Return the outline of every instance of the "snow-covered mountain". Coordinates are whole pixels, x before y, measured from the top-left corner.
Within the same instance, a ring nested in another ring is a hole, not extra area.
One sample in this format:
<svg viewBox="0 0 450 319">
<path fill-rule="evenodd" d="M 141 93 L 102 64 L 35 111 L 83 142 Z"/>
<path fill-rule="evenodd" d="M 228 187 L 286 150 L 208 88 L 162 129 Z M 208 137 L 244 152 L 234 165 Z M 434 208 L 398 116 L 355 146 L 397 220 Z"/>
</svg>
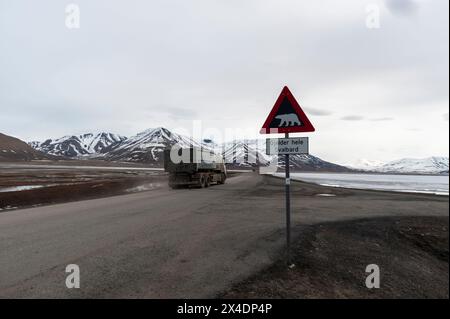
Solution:
<svg viewBox="0 0 450 319">
<path fill-rule="evenodd" d="M 400 173 L 437 174 L 448 174 L 449 158 L 445 157 L 432 156 L 434 157 L 422 158 L 421 159 L 415 158 L 405 158 L 385 163 L 377 161 L 366 160 L 366 159 L 359 160 L 352 164 L 346 166 L 353 169 L 370 172 L 393 173 Z"/>
<path fill-rule="evenodd" d="M 393 173 L 409 173 L 432 174 L 443 174 L 448 173 L 449 169 L 449 157 L 440 157 L 434 156 L 430 157 L 421 159 L 410 158 L 406 158 L 389 162 L 385 164 L 375 168 L 373 170 L 378 172 Z"/>
<path fill-rule="evenodd" d="M 227 162 L 230 166 L 243 168 L 246 167 L 254 167 L 260 165 L 266 165 L 270 161 L 271 157 L 265 154 L 265 146 L 262 141 L 256 140 L 235 140 L 237 141 L 229 142 L 225 143 L 220 146 L 220 149 L 216 149 L 217 152 L 221 152 L 223 154 L 226 164 Z"/>
<path fill-rule="evenodd" d="M 265 146 L 265 140 L 241 140 L 229 143 L 225 143 L 223 147 L 224 151 L 224 157 L 229 166 L 233 168 L 240 168 L 260 166 L 260 165 L 264 166 L 268 165 L 270 161 L 277 161 L 277 165 L 278 169 L 283 170 L 285 166 L 285 157 L 283 156 L 266 155 Z M 309 154 L 290 155 L 290 169 L 293 171 L 317 171 L 340 172 L 348 172 L 352 170 L 343 166 L 328 162 Z"/>
<path fill-rule="evenodd" d="M 139 162 L 148 163 L 154 165 L 162 165 L 163 157 L 163 150 L 167 147 L 177 144 L 181 147 L 186 147 L 195 146 L 200 147 L 202 144 L 188 137 L 174 133 L 163 127 L 159 127 L 146 130 L 119 143 L 110 146 L 104 149 L 102 157 L 107 160 L 122 161 Z"/>
<path fill-rule="evenodd" d="M 348 172 L 353 171 L 346 167 L 323 160 L 317 157 L 310 154 L 298 154 L 296 155 L 290 155 L 289 159 L 290 167 L 291 171 L 312 171 L 335 172 Z M 280 155 L 278 159 L 278 164 L 280 168 L 284 169 L 285 157 Z"/>
<path fill-rule="evenodd" d="M 43 142 L 39 142 L 33 141 L 28 144 L 35 149 L 48 154 L 69 157 L 76 157 L 97 154 L 101 154 L 106 147 L 119 143 L 127 138 L 126 137 L 111 133 L 102 132 L 98 133 L 88 133 L 80 135 L 65 136 L 57 139 L 48 139 Z"/>
<path fill-rule="evenodd" d="M 385 164 L 386 163 L 381 161 L 375 160 L 363 159 L 359 159 L 354 162 L 350 164 L 344 165 L 346 166 L 353 169 L 368 171 L 372 170 Z"/>
</svg>

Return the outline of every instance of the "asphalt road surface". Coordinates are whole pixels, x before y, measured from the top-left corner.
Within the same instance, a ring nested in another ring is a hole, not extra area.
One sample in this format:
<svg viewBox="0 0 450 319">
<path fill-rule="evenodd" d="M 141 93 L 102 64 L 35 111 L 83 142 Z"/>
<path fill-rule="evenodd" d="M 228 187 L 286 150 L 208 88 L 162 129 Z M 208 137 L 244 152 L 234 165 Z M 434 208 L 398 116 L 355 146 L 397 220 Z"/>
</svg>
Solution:
<svg viewBox="0 0 450 319">
<path fill-rule="evenodd" d="M 147 192 L 4 212 L 0 214 L 0 297 L 31 298 L 193 298 L 212 297 L 271 263 L 280 253 L 284 244 L 284 189 L 280 180 L 251 173 L 231 177 L 225 185 L 219 185 L 204 189 L 187 189 L 171 190 L 167 186 Z M 448 197 L 332 189 L 301 183 L 293 183 L 292 203 L 294 235 L 302 229 L 299 225 L 374 216 L 397 215 L 448 215 Z M 64 270 L 68 264 L 77 264 L 80 269 L 81 285 L 80 289 L 68 289 L 65 284 L 67 274 Z M 323 191 L 334 193 L 334 197 L 316 196 Z"/>
</svg>

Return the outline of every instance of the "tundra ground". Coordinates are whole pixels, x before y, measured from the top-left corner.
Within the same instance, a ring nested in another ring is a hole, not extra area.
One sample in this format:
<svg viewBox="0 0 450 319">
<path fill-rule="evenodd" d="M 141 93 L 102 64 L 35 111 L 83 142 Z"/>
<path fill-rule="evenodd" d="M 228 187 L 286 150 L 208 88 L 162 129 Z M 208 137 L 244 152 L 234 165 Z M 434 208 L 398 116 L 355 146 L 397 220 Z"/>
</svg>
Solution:
<svg viewBox="0 0 450 319">
<path fill-rule="evenodd" d="M 293 243 L 291 263 L 295 266 L 288 267 L 283 252 L 277 262 L 221 294 L 222 298 L 445 298 L 449 298 L 449 217 L 414 217 L 387 217 L 328 223 L 302 227 L 298 230 L 300 234 Z M 365 284 L 366 277 L 370 275 L 364 271 L 369 264 L 377 264 L 380 270 L 380 288 L 368 289 Z"/>
</svg>

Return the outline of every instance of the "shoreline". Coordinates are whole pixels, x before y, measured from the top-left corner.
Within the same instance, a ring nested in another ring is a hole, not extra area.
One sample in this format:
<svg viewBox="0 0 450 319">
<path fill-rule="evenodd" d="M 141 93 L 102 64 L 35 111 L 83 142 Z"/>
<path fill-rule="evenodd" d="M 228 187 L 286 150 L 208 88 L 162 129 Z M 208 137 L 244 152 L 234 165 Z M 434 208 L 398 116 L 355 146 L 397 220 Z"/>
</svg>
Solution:
<svg viewBox="0 0 450 319">
<path fill-rule="evenodd" d="M 99 159 L 93 159 L 87 158 L 85 159 L 70 159 L 48 160 L 36 160 L 16 162 L 12 161 L 4 161 L 0 160 L 0 170 L 2 166 L 18 167 L 29 166 L 37 167 L 40 166 L 44 167 L 51 166 L 53 167 L 70 168 L 79 166 L 97 168 L 137 168 L 158 170 L 162 170 L 165 168 L 160 164 L 149 164 L 138 162 L 130 162 L 110 161 Z M 317 171 L 313 170 L 309 171 L 291 171 L 291 173 L 312 173 L 335 174 L 353 175 L 356 174 L 379 175 L 411 176 L 449 176 L 449 173 L 439 173 L 403 172 L 383 172 L 359 170 L 349 168 L 350 171 L 344 171 L 340 172 L 334 171 Z M 234 166 L 227 169 L 231 171 L 248 172 L 254 171 L 258 167 L 236 167 Z M 277 173 L 284 173 L 284 170 L 277 169 Z"/>
<path fill-rule="evenodd" d="M 133 170 L 128 167 L 121 168 L 100 170 L 94 174 L 96 177 L 91 180 L 83 181 L 78 181 L 69 184 L 62 182 L 52 185 L 21 190 L 6 192 L 0 192 L 0 212 L 4 212 L 40 206 L 73 202 L 93 199 L 113 197 L 138 192 L 150 192 L 155 189 L 145 189 L 139 190 L 141 186 L 157 181 L 159 185 L 158 188 L 166 184 L 167 176 L 152 169 L 144 170 L 138 169 L 131 175 L 125 171 Z M 372 194 L 385 194 L 397 196 L 402 194 L 424 198 L 434 198 L 445 199 L 450 196 L 446 195 L 422 192 L 415 192 L 339 187 L 330 186 L 302 180 L 292 179 L 291 183 L 314 187 L 318 190 L 316 196 L 331 197 L 338 196 L 339 191 L 360 192 L 364 192 Z M 45 182 L 30 182 L 27 178 L 26 171 L 21 171 L 25 180 L 23 183 L 14 183 L 10 185 L 2 185 L 2 177 L 0 174 L 0 187 L 3 188 L 40 185 Z M 92 172 L 91 168 L 80 168 L 79 172 L 73 173 L 73 170 L 65 169 L 56 170 L 55 176 L 59 174 L 70 173 L 74 174 L 73 178 L 79 179 L 78 174 L 83 175 L 83 172 Z M 283 181 L 284 177 L 267 174 L 261 174 L 261 176 Z M 236 172 L 230 171 L 231 176 L 243 174 L 251 174 L 251 172 Z M 51 169 L 42 169 L 47 173 Z M 151 174 L 153 170 L 157 174 Z"/>
<path fill-rule="evenodd" d="M 296 179 L 291 176 L 291 182 L 298 182 L 310 184 L 319 186 L 324 187 L 353 190 L 364 191 L 369 191 L 382 192 L 393 193 L 412 194 L 417 194 L 435 196 L 449 196 L 449 193 L 445 193 L 441 194 L 435 192 L 404 190 L 398 190 L 382 189 L 362 188 L 352 187 L 328 185 L 317 183 L 311 181 L 307 181 Z M 268 176 L 275 178 L 282 179 L 286 179 L 282 176 L 277 176 L 273 174 L 262 174 Z M 423 175 L 407 175 L 410 176 L 425 176 Z M 346 173 L 335 173 L 338 174 L 348 174 Z M 441 175 L 435 175 L 438 176 L 443 176 Z M 280 174 L 279 172 L 275 174 Z M 307 173 L 309 172 L 304 172 Z"/>
<path fill-rule="evenodd" d="M 92 167 L 80 167 L 76 166 L 58 169 L 46 166 L 36 171 L 32 169 L 31 172 L 14 166 L 10 168 L 10 173 L 17 174 L 23 179 L 22 183 L 15 181 L 9 184 L 5 182 L 6 170 L 0 171 L 0 188 L 40 185 L 40 187 L 8 192 L 0 192 L 0 212 L 4 212 L 26 208 L 93 199 L 118 196 L 136 192 L 151 191 L 154 189 L 141 189 L 140 186 L 157 181 L 160 186 L 166 184 L 167 177 L 162 171 L 149 168 L 115 167 L 105 168 L 97 167 L 99 172 L 94 172 Z M 291 183 L 295 183 L 313 186 L 319 190 L 315 196 L 333 197 L 336 192 L 344 191 L 355 192 L 368 192 L 374 194 L 410 195 L 425 198 L 431 198 L 448 199 L 448 194 L 437 194 L 433 192 L 384 190 L 380 189 L 370 189 L 340 186 L 323 185 L 318 183 L 291 178 Z M 60 178 L 60 175 L 69 175 L 76 180 L 70 184 L 65 182 L 55 183 L 48 183 L 49 179 Z M 263 176 L 283 181 L 284 177 L 270 174 L 259 174 Z M 247 172 L 229 170 L 230 175 L 252 174 L 251 170 Z M 29 181 L 30 175 L 34 178 L 39 174 L 43 174 L 44 181 Z M 94 174 L 90 180 L 80 180 L 84 172 Z"/>
</svg>

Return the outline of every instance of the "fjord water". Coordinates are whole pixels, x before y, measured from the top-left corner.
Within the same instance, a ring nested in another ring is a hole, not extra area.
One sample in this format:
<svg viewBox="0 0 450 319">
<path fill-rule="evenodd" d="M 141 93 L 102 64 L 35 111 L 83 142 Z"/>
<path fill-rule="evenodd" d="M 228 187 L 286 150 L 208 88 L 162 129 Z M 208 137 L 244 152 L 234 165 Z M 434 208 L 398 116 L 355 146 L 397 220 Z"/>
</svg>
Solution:
<svg viewBox="0 0 450 319">
<path fill-rule="evenodd" d="M 382 190 L 404 192 L 412 192 L 427 193 L 441 195 L 449 195 L 449 176 L 433 175 L 405 175 L 383 174 L 370 174 L 336 173 L 291 173 L 291 179 L 315 183 L 326 186 L 363 189 Z M 284 177 L 284 173 L 277 173 L 276 176 Z"/>
</svg>

